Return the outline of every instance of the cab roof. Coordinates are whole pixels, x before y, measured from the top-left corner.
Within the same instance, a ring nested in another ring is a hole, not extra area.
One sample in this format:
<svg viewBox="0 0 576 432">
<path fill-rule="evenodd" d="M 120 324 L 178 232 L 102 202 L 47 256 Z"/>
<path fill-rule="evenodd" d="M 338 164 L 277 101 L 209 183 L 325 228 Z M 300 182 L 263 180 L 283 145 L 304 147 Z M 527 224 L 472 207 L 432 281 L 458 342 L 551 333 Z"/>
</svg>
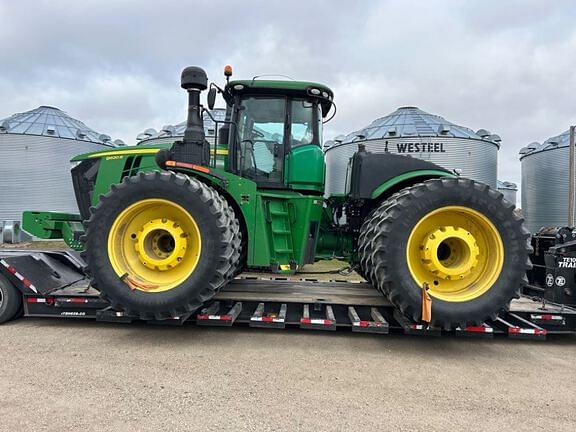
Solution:
<svg viewBox="0 0 576 432">
<path fill-rule="evenodd" d="M 234 80 L 229 82 L 226 86 L 227 91 L 233 94 L 258 94 L 275 93 L 302 96 L 308 95 L 308 96 L 320 99 L 324 116 L 326 116 L 331 106 L 334 95 L 331 89 L 325 85 L 318 83 L 306 81 L 280 80 L 267 80 L 254 79 L 250 80 Z M 314 89 L 318 90 L 316 94 L 309 92 Z"/>
<path fill-rule="evenodd" d="M 284 80 L 267 80 L 254 79 L 250 80 L 236 80 L 230 81 L 227 85 L 228 88 L 232 88 L 237 85 L 242 85 L 248 88 L 259 89 L 284 90 L 295 90 L 306 91 L 312 88 L 317 88 L 328 93 L 329 95 L 333 96 L 333 93 L 331 89 L 325 85 L 315 82 Z"/>
</svg>

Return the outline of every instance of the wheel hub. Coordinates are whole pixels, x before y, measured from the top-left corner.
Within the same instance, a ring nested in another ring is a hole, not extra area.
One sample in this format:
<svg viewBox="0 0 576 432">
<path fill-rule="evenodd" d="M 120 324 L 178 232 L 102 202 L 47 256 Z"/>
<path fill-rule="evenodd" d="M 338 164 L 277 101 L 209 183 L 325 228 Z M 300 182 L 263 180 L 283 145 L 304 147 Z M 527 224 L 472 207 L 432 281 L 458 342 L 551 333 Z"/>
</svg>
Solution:
<svg viewBox="0 0 576 432">
<path fill-rule="evenodd" d="M 422 247 L 422 261 L 427 269 L 438 277 L 447 280 L 451 280 L 464 279 L 478 264 L 478 258 L 480 251 L 473 235 L 468 231 L 462 228 L 451 226 L 442 226 L 430 232 L 425 238 Z"/>
<path fill-rule="evenodd" d="M 423 216 L 412 229 L 406 246 L 407 262 L 410 273 L 419 287 L 428 284 L 430 288 L 429 292 L 431 296 L 445 301 L 464 302 L 478 298 L 490 289 L 497 279 L 504 265 L 504 248 L 501 237 L 497 229 L 487 216 L 472 208 L 461 206 L 447 206 L 438 208 Z"/>
<path fill-rule="evenodd" d="M 476 241 L 473 235 L 468 231 L 462 228 L 451 226 L 441 226 L 428 234 L 424 239 L 421 249 L 422 262 L 427 269 L 438 277 L 447 280 L 453 280 L 462 279 L 468 275 L 478 264 L 479 249 Z"/>
<path fill-rule="evenodd" d="M 176 220 L 165 218 L 151 220 L 142 226 L 140 230 L 133 236 L 134 242 L 134 248 L 138 258 L 143 265 L 153 270 L 166 271 L 178 266 L 182 261 L 188 246 L 187 235 Z"/>
</svg>

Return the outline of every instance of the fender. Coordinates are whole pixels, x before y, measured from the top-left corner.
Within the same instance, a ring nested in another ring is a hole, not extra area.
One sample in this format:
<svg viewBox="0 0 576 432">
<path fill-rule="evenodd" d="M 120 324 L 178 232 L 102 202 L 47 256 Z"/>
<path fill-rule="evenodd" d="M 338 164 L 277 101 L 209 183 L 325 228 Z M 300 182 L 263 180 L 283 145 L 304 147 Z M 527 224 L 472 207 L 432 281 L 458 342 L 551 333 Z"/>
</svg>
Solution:
<svg viewBox="0 0 576 432">
<path fill-rule="evenodd" d="M 406 186 L 427 179 L 441 177 L 456 177 L 456 173 L 435 164 L 421 159 L 388 153 L 370 153 L 360 149 L 352 158 L 350 174 L 349 193 L 350 199 L 375 200 L 392 191 L 399 190 L 398 185 Z"/>
<path fill-rule="evenodd" d="M 457 176 L 456 174 L 450 173 L 443 170 L 430 169 L 428 170 L 417 170 L 404 173 L 385 182 L 380 185 L 372 192 L 371 197 L 373 199 L 378 199 L 388 191 L 393 190 L 397 190 L 397 185 L 403 185 L 404 188 L 408 184 L 412 184 L 433 178 L 446 177 L 452 178 Z"/>
</svg>

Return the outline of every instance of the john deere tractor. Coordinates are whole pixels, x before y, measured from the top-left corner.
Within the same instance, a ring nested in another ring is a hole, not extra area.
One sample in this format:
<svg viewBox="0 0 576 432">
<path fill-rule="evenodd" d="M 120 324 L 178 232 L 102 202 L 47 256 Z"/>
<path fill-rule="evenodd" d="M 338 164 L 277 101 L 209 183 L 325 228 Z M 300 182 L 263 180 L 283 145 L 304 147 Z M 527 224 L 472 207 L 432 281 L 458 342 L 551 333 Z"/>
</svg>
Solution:
<svg viewBox="0 0 576 432">
<path fill-rule="evenodd" d="M 144 319 L 167 319 L 189 313 L 209 302 L 222 287 L 244 269 L 255 269 L 283 273 L 297 272 L 303 265 L 335 257 L 346 260 L 404 314 L 414 320 L 420 320 L 423 287 L 432 298 L 432 324 L 449 328 L 492 319 L 520 293 L 529 263 L 528 233 L 514 212 L 514 205 L 504 200 L 502 194 L 484 184 L 457 176 L 454 172 L 422 160 L 398 155 L 369 153 L 360 145 L 342 176 L 346 176 L 346 194 L 324 197 L 325 164 L 322 146 L 322 125 L 333 111 L 333 93 L 327 86 L 311 82 L 264 80 L 230 80 L 231 70 L 226 68 L 227 82 L 223 89 L 211 83 L 207 100 L 210 109 L 219 93 L 226 103 L 226 116 L 216 142 L 209 144 L 204 133 L 203 114 L 208 112 L 200 105 L 200 93 L 208 88 L 206 72 L 195 66 L 183 70 L 180 83 L 189 95 L 187 127 L 183 139 L 168 146 L 138 146 L 81 155 L 72 159 L 72 174 L 80 215 L 27 212 L 24 219 L 25 229 L 40 237 L 62 236 L 73 246 L 83 250 L 92 283 L 115 308 Z"/>
</svg>

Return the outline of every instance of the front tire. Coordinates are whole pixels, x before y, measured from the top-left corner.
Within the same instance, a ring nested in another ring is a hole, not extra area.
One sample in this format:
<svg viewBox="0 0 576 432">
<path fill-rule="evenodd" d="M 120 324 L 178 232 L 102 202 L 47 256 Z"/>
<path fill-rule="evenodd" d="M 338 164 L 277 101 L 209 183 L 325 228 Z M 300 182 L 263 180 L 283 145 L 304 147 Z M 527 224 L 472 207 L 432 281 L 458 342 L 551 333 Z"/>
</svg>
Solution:
<svg viewBox="0 0 576 432">
<path fill-rule="evenodd" d="M 87 223 L 85 256 L 92 283 L 114 307 L 146 320 L 171 318 L 195 311 L 204 303 L 214 297 L 217 291 L 233 277 L 239 264 L 241 233 L 233 210 L 217 191 L 196 179 L 181 174 L 153 172 L 125 178 L 121 184 L 113 186 L 108 194 L 102 197 Z"/>
<path fill-rule="evenodd" d="M 432 325 L 450 328 L 480 323 L 497 317 L 499 311 L 506 309 L 513 298 L 518 298 L 526 280 L 526 270 L 531 267 L 529 259 L 529 234 L 523 227 L 523 220 L 514 213 L 514 205 L 504 200 L 502 194 L 483 184 L 467 179 L 433 179 L 404 189 L 380 205 L 363 226 L 361 237 L 363 243 L 359 248 L 361 261 L 371 265 L 365 269 L 371 282 L 406 316 L 416 321 L 421 320 L 422 286 L 427 283 L 432 301 Z"/>
</svg>

